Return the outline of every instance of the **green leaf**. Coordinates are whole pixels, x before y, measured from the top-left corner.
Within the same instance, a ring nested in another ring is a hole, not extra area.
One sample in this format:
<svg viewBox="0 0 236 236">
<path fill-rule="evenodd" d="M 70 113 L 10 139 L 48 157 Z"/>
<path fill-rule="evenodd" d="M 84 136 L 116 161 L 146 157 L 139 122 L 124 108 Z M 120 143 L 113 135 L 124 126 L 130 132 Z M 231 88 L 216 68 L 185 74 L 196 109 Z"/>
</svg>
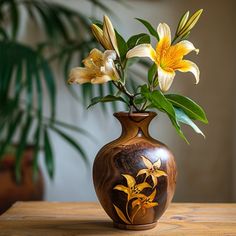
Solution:
<svg viewBox="0 0 236 236">
<path fill-rule="evenodd" d="M 137 97 L 134 99 L 134 103 L 138 105 L 139 105 L 145 102 L 147 100 L 145 98 L 141 97 Z"/>
<path fill-rule="evenodd" d="M 33 177 L 34 181 L 36 181 L 38 177 L 38 155 L 40 148 L 40 123 L 39 123 L 34 135 L 34 145 L 33 162 Z"/>
<path fill-rule="evenodd" d="M 49 96 L 51 105 L 51 116 L 53 117 L 55 116 L 56 102 L 56 86 L 54 77 L 50 66 L 46 60 L 42 60 L 41 66 L 43 73 L 43 77 L 45 81 Z"/>
<path fill-rule="evenodd" d="M 95 97 L 91 99 L 91 103 L 88 107 L 89 109 L 92 105 L 93 106 L 98 103 L 103 102 L 101 103 L 109 102 L 120 101 L 127 104 L 126 100 L 122 97 L 120 96 L 108 95 L 104 97 Z"/>
<path fill-rule="evenodd" d="M 149 91 L 146 85 L 141 87 L 141 93 L 146 99 L 150 101 L 153 106 L 160 110 L 165 112 L 172 117 L 175 118 L 175 112 L 173 106 L 165 97 L 160 90 L 156 90 L 152 92 Z"/>
<path fill-rule="evenodd" d="M 19 144 L 17 148 L 16 154 L 15 171 L 16 177 L 16 181 L 19 183 L 21 180 L 21 162 L 23 153 L 27 144 L 27 140 L 29 132 L 30 132 L 30 128 L 32 123 L 32 118 L 29 114 L 28 116 L 25 123 L 23 129 L 22 127 L 21 134 L 19 140 Z"/>
<path fill-rule="evenodd" d="M 179 136 L 183 139 L 184 139 L 187 144 L 189 144 L 189 143 L 182 131 L 177 121 L 173 117 L 169 116 L 170 119 L 172 124 L 174 127 Z"/>
<path fill-rule="evenodd" d="M 54 163 L 54 157 L 51 145 L 50 140 L 47 129 L 45 126 L 44 131 L 44 145 L 45 161 L 46 167 L 49 175 L 52 180 L 54 176 L 54 168 L 55 170 Z"/>
<path fill-rule="evenodd" d="M 9 0 L 10 8 L 10 12 L 12 24 L 12 38 L 15 39 L 16 39 L 17 34 L 19 27 L 19 17 L 18 8 L 18 4 L 15 0 L 11 0 L 10 2 Z"/>
<path fill-rule="evenodd" d="M 178 107 L 182 109 L 191 119 L 196 120 L 202 121 L 202 122 L 207 124 L 208 122 L 206 115 L 204 111 L 199 105 L 189 98 L 187 97 L 175 94 L 166 94 L 165 96 L 168 100 L 170 102 L 176 107 Z"/>
<path fill-rule="evenodd" d="M 128 47 L 126 42 L 122 36 L 117 32 L 116 33 L 116 37 L 118 46 L 119 54 L 120 52 L 120 57 L 122 61 L 126 58 L 126 54 L 128 50 Z"/>
<path fill-rule="evenodd" d="M 140 34 L 134 35 L 129 38 L 127 42 L 128 48 L 130 49 L 140 44 L 145 43 L 150 43 L 150 36 L 148 34 L 142 33 Z"/>
<path fill-rule="evenodd" d="M 157 68 L 156 63 L 153 63 L 153 64 L 148 71 L 148 81 L 150 85 L 153 83 L 153 78 L 157 71 Z"/>
<path fill-rule="evenodd" d="M 140 40 L 138 40 L 136 45 L 143 44 L 149 44 L 151 41 L 150 36 L 146 34 L 147 35 L 145 35 L 140 38 L 138 39 Z"/>
<path fill-rule="evenodd" d="M 203 133 L 193 121 L 186 115 L 182 109 L 178 108 L 174 108 L 175 110 L 176 117 L 179 123 L 180 122 L 181 122 L 188 125 L 192 127 L 196 133 L 201 134 L 205 139 L 205 135 Z"/>
<path fill-rule="evenodd" d="M 60 130 L 58 128 L 51 126 L 50 128 L 54 131 L 59 135 L 72 146 L 76 149 L 81 156 L 87 166 L 89 166 L 89 164 L 87 156 L 85 152 L 81 146 L 72 138 L 71 137 Z"/>
<path fill-rule="evenodd" d="M 162 93 L 161 91 L 157 90 L 150 92 L 147 87 L 147 85 L 145 85 L 141 87 L 141 94 L 149 101 L 150 101 L 152 107 L 156 108 L 161 111 L 166 113 L 170 119 L 177 132 L 181 138 L 183 138 L 188 144 L 188 142 L 180 128 L 180 126 L 176 118 L 176 116 L 175 111 L 173 106 L 165 97 Z"/>
<path fill-rule="evenodd" d="M 0 150 L 0 161 L 1 159 L 2 158 L 7 146 L 10 144 L 13 137 L 16 132 L 16 131 L 18 127 L 21 122 L 23 114 L 23 112 L 22 111 L 18 111 L 14 118 L 12 119 L 10 123 L 7 131 L 7 135 L 4 141 L 1 145 Z"/>
<path fill-rule="evenodd" d="M 142 23 L 148 30 L 151 35 L 154 36 L 159 42 L 159 36 L 157 32 L 154 28 L 148 21 L 138 18 L 135 18 Z"/>
</svg>

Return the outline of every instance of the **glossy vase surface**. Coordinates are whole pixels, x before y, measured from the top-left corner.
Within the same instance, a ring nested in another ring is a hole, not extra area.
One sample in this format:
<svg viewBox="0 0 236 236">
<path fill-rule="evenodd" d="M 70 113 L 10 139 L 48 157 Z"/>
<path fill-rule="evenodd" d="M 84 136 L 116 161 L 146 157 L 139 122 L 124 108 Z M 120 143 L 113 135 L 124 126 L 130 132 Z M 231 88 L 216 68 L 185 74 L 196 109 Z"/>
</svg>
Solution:
<svg viewBox="0 0 236 236">
<path fill-rule="evenodd" d="M 98 153 L 95 159 L 93 169 L 93 178 L 96 194 L 103 208 L 113 221 L 115 227 L 126 229 L 140 230 L 153 228 L 170 203 L 174 194 L 176 182 L 176 166 L 173 154 L 170 151 L 167 146 L 151 137 L 148 130 L 150 122 L 157 114 L 153 112 L 141 113 L 132 113 L 120 112 L 113 115 L 120 121 L 122 128 L 122 132 L 120 137 L 104 146 Z"/>
</svg>

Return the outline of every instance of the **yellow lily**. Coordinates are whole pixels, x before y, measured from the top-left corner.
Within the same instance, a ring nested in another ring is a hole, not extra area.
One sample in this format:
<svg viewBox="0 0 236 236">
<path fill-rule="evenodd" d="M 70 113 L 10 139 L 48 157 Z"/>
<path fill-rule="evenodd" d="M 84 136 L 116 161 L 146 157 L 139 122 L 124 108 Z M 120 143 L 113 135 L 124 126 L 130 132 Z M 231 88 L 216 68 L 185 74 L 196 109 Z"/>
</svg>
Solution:
<svg viewBox="0 0 236 236">
<path fill-rule="evenodd" d="M 136 198 L 143 197 L 141 198 L 145 197 L 145 195 L 140 193 L 144 188 L 151 188 L 151 187 L 148 183 L 144 182 L 145 183 L 136 184 L 136 180 L 130 175 L 126 174 L 123 174 L 127 182 L 128 187 L 127 187 L 123 185 L 117 185 L 112 189 L 114 189 L 125 192 L 128 196 L 128 202 L 131 199 Z"/>
<path fill-rule="evenodd" d="M 144 174 L 146 174 L 145 175 L 147 179 L 150 175 L 151 176 L 153 183 L 153 189 L 157 184 L 157 178 L 163 176 L 167 176 L 166 172 L 160 170 L 161 164 L 161 159 L 158 159 L 154 164 L 144 156 L 142 156 L 142 159 L 144 163 L 147 168 L 148 169 L 143 169 L 138 172 L 137 176 Z"/>
<path fill-rule="evenodd" d="M 114 63 L 115 58 L 116 60 L 116 55 L 115 51 L 109 50 L 108 50 L 103 53 L 101 51 L 97 49 L 93 49 L 90 53 L 88 57 L 83 60 L 83 63 L 85 67 L 77 67 L 72 69 L 70 73 L 68 83 L 77 83 L 81 84 L 86 83 L 99 84 L 107 82 L 111 80 L 115 80 L 119 79 L 119 76 L 117 72 Z"/>
<path fill-rule="evenodd" d="M 103 25 L 103 29 L 102 29 L 95 24 L 92 24 L 91 28 L 93 33 L 95 37 L 101 44 L 105 49 L 110 50 L 115 50 L 118 56 L 119 56 L 119 52 L 117 42 L 115 31 L 111 22 L 109 18 L 105 15 L 104 18 Z"/>
<path fill-rule="evenodd" d="M 175 71 L 177 70 L 183 72 L 192 72 L 196 79 L 196 85 L 199 81 L 199 77 L 200 73 L 199 69 L 196 64 L 191 61 L 187 60 L 183 60 L 183 57 L 192 51 L 200 52 L 194 46 L 190 41 L 184 40 L 174 45 L 171 45 L 171 33 L 170 29 L 168 25 L 164 23 L 160 23 L 157 28 L 157 31 L 160 39 L 156 46 L 156 50 L 149 44 L 142 44 L 135 47 L 128 52 L 126 58 L 139 57 L 148 57 L 156 63 L 157 67 L 158 79 L 160 88 L 163 92 L 167 91 L 170 87 L 172 83 L 175 76 Z"/>
<path fill-rule="evenodd" d="M 132 214 L 131 218 L 133 222 L 133 220 L 138 211 L 141 209 L 143 215 L 145 215 L 146 211 L 146 209 L 151 208 L 152 208 L 158 205 L 158 203 L 157 202 L 153 202 L 156 195 L 156 189 L 154 189 L 154 190 L 151 194 L 150 196 L 145 196 L 144 198 L 140 198 L 133 201 L 132 204 L 132 209 L 134 209 L 132 213 Z"/>
</svg>

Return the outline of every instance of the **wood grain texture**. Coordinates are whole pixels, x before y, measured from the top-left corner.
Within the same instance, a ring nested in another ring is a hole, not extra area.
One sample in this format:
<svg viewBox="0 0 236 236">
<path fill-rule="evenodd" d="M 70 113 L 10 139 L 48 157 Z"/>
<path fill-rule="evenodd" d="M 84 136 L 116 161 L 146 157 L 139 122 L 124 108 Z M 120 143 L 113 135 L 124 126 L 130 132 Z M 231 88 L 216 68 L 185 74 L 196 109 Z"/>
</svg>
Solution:
<svg viewBox="0 0 236 236">
<path fill-rule="evenodd" d="M 157 114 L 153 112 L 141 113 L 136 113 L 118 112 L 113 115 L 120 121 L 122 128 L 122 132 L 120 137 L 104 146 L 98 153 L 95 159 L 93 167 L 93 179 L 96 193 L 99 200 L 104 209 L 113 221 L 115 226 L 124 229 L 146 229 L 154 227 L 157 221 L 165 211 L 172 199 L 175 190 L 176 178 L 176 167 L 174 157 L 167 146 L 151 137 L 148 130 L 150 122 Z"/>
<path fill-rule="evenodd" d="M 113 228 L 112 222 L 98 203 L 75 203 L 41 202 L 18 202 L 13 207 L 0 217 L 0 236 L 65 236 L 88 235 L 120 235 L 165 236 L 163 235 L 173 236 L 185 235 L 192 236 L 206 235 L 215 236 L 231 236 L 236 235 L 236 204 L 203 204 L 181 203 L 172 203 L 154 229 L 143 231 L 126 231 Z"/>
</svg>

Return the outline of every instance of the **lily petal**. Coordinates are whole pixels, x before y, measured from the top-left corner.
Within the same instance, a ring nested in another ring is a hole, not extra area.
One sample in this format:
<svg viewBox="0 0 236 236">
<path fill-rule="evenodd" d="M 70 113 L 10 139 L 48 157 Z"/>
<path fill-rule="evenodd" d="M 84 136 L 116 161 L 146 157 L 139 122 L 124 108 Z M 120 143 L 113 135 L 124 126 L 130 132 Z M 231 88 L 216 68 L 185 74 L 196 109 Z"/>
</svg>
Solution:
<svg viewBox="0 0 236 236">
<path fill-rule="evenodd" d="M 168 42 L 168 46 L 172 45 L 171 44 L 171 31 L 169 26 L 165 23 L 160 23 L 157 28 L 157 30 L 159 37 L 160 41 L 159 41 L 160 43 L 163 39 L 164 40 Z"/>
<path fill-rule="evenodd" d="M 99 43 L 100 42 L 102 45 L 103 43 L 103 33 L 102 29 L 95 24 L 92 24 L 91 27 L 92 32 L 95 37 Z"/>
<path fill-rule="evenodd" d="M 149 203 L 145 205 L 145 208 L 152 208 L 158 205 L 158 203 L 156 202 L 151 202 L 153 203 Z"/>
<path fill-rule="evenodd" d="M 151 175 L 153 183 L 153 189 L 156 185 L 157 187 L 157 179 L 155 175 Z"/>
<path fill-rule="evenodd" d="M 138 57 L 148 57 L 153 61 L 155 61 L 156 57 L 156 52 L 152 47 L 150 44 L 142 44 L 135 46 L 135 47 L 128 51 L 127 55 L 126 56 L 127 58 Z"/>
<path fill-rule="evenodd" d="M 112 78 L 110 76 L 106 75 L 101 75 L 103 76 L 96 77 L 92 79 L 91 78 L 91 83 L 94 84 L 102 84 L 112 80 Z"/>
<path fill-rule="evenodd" d="M 109 38 L 110 42 L 115 50 L 118 56 L 119 56 L 119 52 L 117 42 L 115 31 L 111 22 L 109 18 L 105 15 L 104 18 L 104 34 L 105 38 Z"/>
<path fill-rule="evenodd" d="M 144 163 L 147 168 L 150 169 L 153 167 L 152 162 L 145 157 L 146 156 L 141 156 Z"/>
<path fill-rule="evenodd" d="M 184 40 L 180 42 L 175 45 L 175 47 L 182 49 L 182 53 L 180 54 L 185 55 L 186 55 L 192 51 L 195 51 L 197 55 L 199 53 L 199 49 L 196 49 L 194 45 L 190 41 L 186 40 Z"/>
<path fill-rule="evenodd" d="M 158 70 L 158 78 L 160 89 L 164 92 L 166 92 L 170 87 L 172 83 L 175 76 L 175 72 L 173 71 L 167 71 L 163 70 L 159 65 Z"/>
<path fill-rule="evenodd" d="M 144 182 L 145 183 L 138 184 L 137 187 L 140 191 L 140 192 L 145 188 L 151 188 L 151 187 L 148 183 Z"/>
<path fill-rule="evenodd" d="M 154 174 L 156 178 L 163 176 L 167 176 L 166 172 L 165 172 L 161 170 L 156 170 Z"/>
<path fill-rule="evenodd" d="M 161 159 L 159 159 L 152 165 L 158 168 L 158 170 L 161 166 Z"/>
<path fill-rule="evenodd" d="M 127 184 L 129 188 L 133 187 L 136 183 L 135 179 L 130 175 L 126 174 L 122 174 L 122 176 L 124 176 L 127 181 Z"/>
<path fill-rule="evenodd" d="M 189 72 L 193 73 L 193 76 L 194 74 L 196 80 L 196 84 L 198 84 L 199 83 L 200 71 L 197 65 L 191 61 L 187 60 L 183 60 L 179 63 L 177 70 L 178 70 L 182 72 Z"/>
<path fill-rule="evenodd" d="M 103 53 L 99 50 L 95 48 L 96 49 L 92 49 L 88 56 L 89 57 L 86 57 L 83 61 L 84 66 L 88 68 L 95 69 L 95 68 L 97 69 L 103 65 Z"/>
<path fill-rule="evenodd" d="M 91 78 L 92 77 L 94 73 L 89 69 L 81 67 L 77 67 L 72 69 L 69 76 L 68 83 L 72 84 L 73 83 L 77 83 L 81 84 L 90 82 Z"/>
<path fill-rule="evenodd" d="M 117 185 L 112 189 L 118 190 L 124 192 L 129 195 L 130 195 L 130 193 L 129 188 L 126 187 L 122 185 Z"/>
<path fill-rule="evenodd" d="M 148 169 L 142 169 L 138 172 L 137 176 L 144 174 L 146 175 L 148 173 Z"/>
</svg>

